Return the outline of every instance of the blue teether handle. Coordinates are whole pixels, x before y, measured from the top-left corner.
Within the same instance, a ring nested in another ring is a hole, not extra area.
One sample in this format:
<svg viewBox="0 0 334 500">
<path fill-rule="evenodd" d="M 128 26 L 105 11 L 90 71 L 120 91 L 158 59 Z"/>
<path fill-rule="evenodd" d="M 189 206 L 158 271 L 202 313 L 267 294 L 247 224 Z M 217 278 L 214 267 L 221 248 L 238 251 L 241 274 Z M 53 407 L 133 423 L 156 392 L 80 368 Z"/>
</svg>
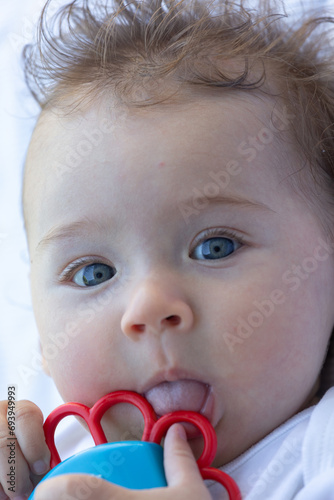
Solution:
<svg viewBox="0 0 334 500">
<path fill-rule="evenodd" d="M 128 441 L 123 442 L 109 443 L 100 445 L 81 452 L 73 456 L 62 462 L 55 467 L 44 477 L 42 481 L 62 474 L 77 473 L 85 473 L 93 475 L 130 489 L 146 489 L 167 486 L 163 465 L 163 450 L 161 446 L 157 444 L 148 442 Z M 34 491 L 29 498 L 29 500 L 34 500 Z"/>
</svg>

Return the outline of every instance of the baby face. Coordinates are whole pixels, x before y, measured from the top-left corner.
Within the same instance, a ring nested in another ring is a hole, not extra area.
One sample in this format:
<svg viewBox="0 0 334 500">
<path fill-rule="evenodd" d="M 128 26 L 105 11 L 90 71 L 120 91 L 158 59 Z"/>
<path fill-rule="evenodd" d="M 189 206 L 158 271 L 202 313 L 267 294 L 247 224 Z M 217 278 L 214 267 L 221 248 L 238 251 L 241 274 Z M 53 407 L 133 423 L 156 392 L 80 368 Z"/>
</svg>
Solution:
<svg viewBox="0 0 334 500">
<path fill-rule="evenodd" d="M 212 423 L 219 439 L 216 466 L 228 462 L 311 402 L 334 322 L 334 260 L 319 220 L 289 183 L 288 173 L 299 168 L 298 155 L 289 144 L 283 147 L 277 136 L 288 127 L 289 115 L 283 107 L 272 107 L 248 96 L 235 94 L 221 99 L 205 98 L 192 104 L 133 112 L 109 111 L 106 104 L 74 118 L 47 113 L 36 130 L 28 156 L 26 181 L 28 229 L 33 303 L 46 365 L 64 399 L 91 405 L 106 393 L 120 389 L 135 391 L 147 397 L 158 414 L 184 409 L 202 412 Z M 123 439 L 130 432 L 139 434 L 142 419 L 138 411 L 121 404 L 103 420 L 109 440 Z M 202 439 L 190 432 L 193 451 L 198 452 Z"/>
</svg>

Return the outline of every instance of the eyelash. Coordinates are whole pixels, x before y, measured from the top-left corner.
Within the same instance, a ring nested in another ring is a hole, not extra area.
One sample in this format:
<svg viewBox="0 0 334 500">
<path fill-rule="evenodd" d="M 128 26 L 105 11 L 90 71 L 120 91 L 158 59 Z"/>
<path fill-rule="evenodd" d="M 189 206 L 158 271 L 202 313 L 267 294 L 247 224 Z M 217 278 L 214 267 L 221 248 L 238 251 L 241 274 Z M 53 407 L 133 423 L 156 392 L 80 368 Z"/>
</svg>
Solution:
<svg viewBox="0 0 334 500">
<path fill-rule="evenodd" d="M 99 258 L 89 257 L 85 257 L 79 259 L 68 265 L 68 266 L 61 274 L 59 278 L 59 282 L 61 283 L 69 281 L 72 279 L 75 272 L 79 270 L 84 267 L 88 266 L 92 264 L 100 263 L 102 264 L 109 265 L 102 262 L 101 262 Z"/>
<path fill-rule="evenodd" d="M 246 245 L 245 239 L 232 230 L 229 230 L 217 228 L 207 229 L 207 230 L 196 237 L 192 245 L 192 249 L 190 253 L 192 253 L 197 245 L 214 236 L 218 236 L 230 239 L 236 241 L 242 245 Z M 81 258 L 70 264 L 68 266 L 61 274 L 59 278 L 59 282 L 61 283 L 69 281 L 73 278 L 74 273 L 83 267 L 91 265 L 91 264 L 100 263 L 104 264 L 104 262 L 100 262 L 98 258 L 89 257 Z"/>
<path fill-rule="evenodd" d="M 244 237 L 238 234 L 234 231 L 221 228 L 212 228 L 206 230 L 202 233 L 196 237 L 192 245 L 192 249 L 190 253 L 192 253 L 198 244 L 202 243 L 208 239 L 213 237 L 218 236 L 232 240 L 238 242 L 241 246 L 246 245 L 246 241 L 245 241 Z"/>
</svg>

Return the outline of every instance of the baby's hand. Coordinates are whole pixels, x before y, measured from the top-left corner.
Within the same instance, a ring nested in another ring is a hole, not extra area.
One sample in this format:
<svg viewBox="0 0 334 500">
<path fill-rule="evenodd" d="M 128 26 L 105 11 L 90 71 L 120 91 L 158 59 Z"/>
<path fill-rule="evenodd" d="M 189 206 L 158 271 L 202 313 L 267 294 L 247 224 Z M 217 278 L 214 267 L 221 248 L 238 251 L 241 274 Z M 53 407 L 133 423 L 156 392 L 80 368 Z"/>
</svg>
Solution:
<svg viewBox="0 0 334 500">
<path fill-rule="evenodd" d="M 0 401 L 0 500 L 13 499 L 17 497 L 27 497 L 49 469 L 50 457 L 50 453 L 46 444 L 43 429 L 43 416 L 41 411 L 34 403 L 27 401 L 17 401 L 15 405 L 15 421 L 11 421 L 12 431 L 8 427 L 7 411 L 8 401 Z"/>
<path fill-rule="evenodd" d="M 191 450 L 185 438 L 185 433 L 181 424 L 174 424 L 168 431 L 164 446 L 165 470 L 168 488 L 161 488 L 146 490 L 131 490 L 120 487 L 98 478 L 92 478 L 86 475 L 73 474 L 60 476 L 43 482 L 37 488 L 35 494 L 35 500 L 56 500 L 86 498 L 84 500 L 211 500 L 211 497 L 202 479 Z"/>
</svg>

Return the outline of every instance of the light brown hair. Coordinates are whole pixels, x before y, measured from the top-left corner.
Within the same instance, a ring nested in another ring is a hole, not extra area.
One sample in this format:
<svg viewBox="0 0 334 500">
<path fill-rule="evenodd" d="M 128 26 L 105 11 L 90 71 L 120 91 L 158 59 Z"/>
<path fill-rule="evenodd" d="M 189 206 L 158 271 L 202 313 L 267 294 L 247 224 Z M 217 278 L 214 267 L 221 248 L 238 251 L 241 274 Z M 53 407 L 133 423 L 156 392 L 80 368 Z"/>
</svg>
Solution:
<svg viewBox="0 0 334 500">
<path fill-rule="evenodd" d="M 88 104 L 101 95 L 111 94 L 119 103 L 134 107 L 143 107 L 195 98 L 197 94 L 214 93 L 221 98 L 225 92 L 241 91 L 276 95 L 288 106 L 295 118 L 290 123 L 292 136 L 299 146 L 301 154 L 313 175 L 313 186 L 306 182 L 303 190 L 313 187 L 313 193 L 306 193 L 306 200 L 317 205 L 315 198 L 319 197 L 322 204 L 328 204 L 321 217 L 325 230 L 333 236 L 332 222 L 334 183 L 334 102 L 333 55 L 330 45 L 333 18 L 326 16 L 321 17 L 311 16 L 292 26 L 274 2 L 258 0 L 258 9 L 245 9 L 243 0 L 236 2 L 228 0 L 75 0 L 64 6 L 48 21 L 48 11 L 53 2 L 47 1 L 40 20 L 37 43 L 26 46 L 24 50 L 25 75 L 29 88 L 43 109 L 68 105 L 71 110 Z M 320 195 L 314 187 L 318 182 L 321 186 Z"/>
</svg>

